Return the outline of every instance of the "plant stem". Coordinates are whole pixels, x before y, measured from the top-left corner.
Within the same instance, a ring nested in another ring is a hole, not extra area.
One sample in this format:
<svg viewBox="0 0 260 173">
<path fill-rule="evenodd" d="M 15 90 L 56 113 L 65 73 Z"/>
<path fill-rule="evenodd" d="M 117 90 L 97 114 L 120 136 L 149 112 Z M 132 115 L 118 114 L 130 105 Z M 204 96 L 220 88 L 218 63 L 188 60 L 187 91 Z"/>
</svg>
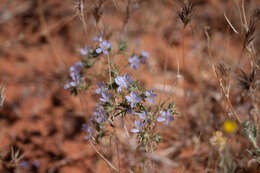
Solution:
<svg viewBox="0 0 260 173">
<path fill-rule="evenodd" d="M 110 81 L 110 85 L 112 85 L 112 81 L 111 72 L 111 65 L 109 53 L 107 54 L 107 58 L 109 69 L 109 75 Z"/>
</svg>

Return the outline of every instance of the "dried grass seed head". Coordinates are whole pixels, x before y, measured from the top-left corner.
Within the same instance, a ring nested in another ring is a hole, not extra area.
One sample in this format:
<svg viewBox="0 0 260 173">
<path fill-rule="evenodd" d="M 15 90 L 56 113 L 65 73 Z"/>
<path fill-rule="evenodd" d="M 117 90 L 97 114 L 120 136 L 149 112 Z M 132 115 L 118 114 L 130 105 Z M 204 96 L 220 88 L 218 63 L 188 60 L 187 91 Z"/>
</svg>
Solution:
<svg viewBox="0 0 260 173">
<path fill-rule="evenodd" d="M 103 14 L 102 7 L 102 6 L 106 0 L 101 0 L 97 3 L 95 3 L 94 8 L 92 10 L 92 15 L 94 16 L 96 23 L 98 23 Z"/>
<path fill-rule="evenodd" d="M 245 74 L 247 73 L 242 70 L 244 69 L 239 68 L 238 74 L 237 75 L 237 79 L 240 87 L 245 90 L 248 91 L 249 91 L 252 86 L 253 86 L 255 80 L 256 74 L 255 76 L 256 70 L 254 69 L 253 68 L 249 74 Z"/>
<path fill-rule="evenodd" d="M 24 156 L 23 152 L 18 146 L 14 145 L 13 145 L 9 151 L 4 155 L 6 156 L 3 156 L 3 162 L 9 167 L 14 167 L 18 166 L 19 162 L 21 161 Z"/>
<path fill-rule="evenodd" d="M 255 38 L 256 25 L 257 21 L 255 17 L 254 16 L 253 14 L 250 18 L 249 27 L 248 25 L 248 30 L 245 35 L 244 46 L 244 47 L 248 47 L 250 44 Z"/>
<path fill-rule="evenodd" d="M 260 17 L 260 9 L 255 9 L 253 13 L 250 17 L 250 22 L 249 20 L 248 28 L 245 34 L 244 44 L 244 48 L 248 48 L 248 49 L 250 48 L 250 44 L 254 41 L 256 37 L 256 33 L 257 27 Z"/>
<path fill-rule="evenodd" d="M 217 68 L 217 72 L 219 77 L 222 79 L 224 87 L 229 87 L 230 82 L 231 78 L 231 68 L 224 64 L 224 63 L 220 63 L 216 66 Z"/>
<path fill-rule="evenodd" d="M 228 76 L 230 75 L 230 68 L 229 68 L 223 63 L 219 63 L 217 66 L 217 68 L 220 73 L 221 77 Z"/>
<path fill-rule="evenodd" d="M 74 8 L 76 12 L 77 15 L 79 15 L 83 13 L 84 11 L 84 4 L 85 0 L 78 0 L 74 2 Z"/>
<path fill-rule="evenodd" d="M 194 9 L 194 3 L 193 3 L 189 1 L 187 1 L 183 2 L 179 0 L 180 1 L 176 1 L 180 3 L 178 4 L 181 4 L 182 8 L 181 11 L 178 11 L 178 15 L 182 22 L 183 22 L 184 26 L 184 29 L 191 20 L 193 15 Z"/>
</svg>

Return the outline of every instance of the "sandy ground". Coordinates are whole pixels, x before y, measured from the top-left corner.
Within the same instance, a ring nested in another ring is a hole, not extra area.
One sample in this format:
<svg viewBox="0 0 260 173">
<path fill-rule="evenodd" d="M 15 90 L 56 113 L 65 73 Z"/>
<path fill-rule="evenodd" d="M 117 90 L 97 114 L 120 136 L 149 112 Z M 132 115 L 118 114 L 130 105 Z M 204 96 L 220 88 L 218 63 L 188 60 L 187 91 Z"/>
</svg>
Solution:
<svg viewBox="0 0 260 173">
<path fill-rule="evenodd" d="M 89 76 L 86 81 L 93 84 L 90 89 L 82 93 L 80 97 L 71 96 L 63 87 L 68 78 L 68 67 L 80 59 L 79 49 L 86 44 L 91 44 L 93 36 L 97 35 L 100 31 L 104 31 L 113 48 L 117 49 L 120 39 L 127 39 L 129 47 L 125 54 L 129 56 L 134 52 L 148 51 L 151 56 L 148 63 L 136 71 L 131 70 L 128 65 L 126 57 L 122 55 L 112 57 L 112 62 L 118 65 L 120 71 L 129 73 L 136 79 L 141 81 L 145 87 L 153 89 L 162 98 L 173 97 L 181 116 L 176 118 L 173 124 L 168 128 L 163 129 L 163 141 L 158 148 L 158 153 L 164 156 L 170 162 L 170 166 L 163 163 L 157 165 L 159 169 L 154 172 L 170 172 L 174 173 L 191 172 L 215 172 L 217 165 L 216 158 L 216 152 L 209 143 L 209 139 L 215 130 L 221 130 L 221 126 L 226 118 L 227 108 L 221 98 L 221 94 L 216 77 L 211 65 L 212 62 L 224 62 L 232 67 L 237 65 L 241 52 L 240 38 L 233 33 L 223 16 L 224 11 L 232 20 L 235 27 L 239 28 L 239 17 L 235 14 L 236 10 L 232 1 L 204 0 L 197 0 L 197 5 L 191 22 L 183 31 L 183 24 L 176 13 L 181 8 L 174 2 L 166 1 L 146 0 L 139 4 L 133 1 L 130 7 L 130 18 L 126 17 L 126 7 L 127 1 L 108 1 L 101 6 L 103 14 L 96 26 L 92 11 L 95 3 L 85 2 L 86 8 L 84 12 L 86 24 L 86 29 L 76 12 L 73 1 L 67 0 L 26 1 L 20 0 L 11 1 L 0 0 L 0 81 L 6 88 L 5 93 L 6 99 L 0 111 L 0 150 L 3 155 L 8 155 L 11 146 L 17 146 L 25 154 L 21 162 L 29 165 L 23 167 L 20 162 L 14 169 L 1 161 L 0 172 L 6 173 L 13 172 L 54 173 L 113 172 L 84 138 L 81 127 L 91 116 L 98 98 L 93 92 L 96 87 L 95 82 L 101 79 Z M 240 131 L 228 137 L 228 142 L 239 172 L 253 173 L 260 169 L 255 163 L 248 162 L 249 156 L 243 147 L 250 147 Z M 209 28 L 213 58 L 209 58 L 205 32 L 205 28 Z M 105 60 L 100 60 L 88 74 L 102 73 Z M 233 101 L 235 106 L 243 113 L 250 109 L 246 102 L 239 104 L 236 100 L 238 96 L 234 96 Z M 120 144 L 122 160 L 130 156 L 129 151 L 124 144 Z M 102 152 L 113 162 L 117 163 L 116 155 L 109 153 L 109 148 Z M 251 1 L 246 6 L 249 14 L 257 2 Z M 247 68 L 249 62 L 243 54 L 241 67 Z M 179 63 L 182 78 L 177 79 Z M 127 168 L 122 164 L 121 172 L 127 172 Z"/>
</svg>

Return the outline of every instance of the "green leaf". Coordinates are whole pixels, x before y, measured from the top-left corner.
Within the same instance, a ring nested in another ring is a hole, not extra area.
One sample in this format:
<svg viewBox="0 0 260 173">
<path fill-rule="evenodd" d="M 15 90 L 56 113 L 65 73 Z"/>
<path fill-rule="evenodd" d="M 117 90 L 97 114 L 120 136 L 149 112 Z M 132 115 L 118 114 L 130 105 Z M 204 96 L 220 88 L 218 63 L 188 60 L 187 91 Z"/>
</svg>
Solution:
<svg viewBox="0 0 260 173">
<path fill-rule="evenodd" d="M 126 50 L 128 48 L 127 41 L 121 41 L 119 44 L 119 48 L 118 52 L 120 52 Z"/>
<path fill-rule="evenodd" d="M 249 121 L 244 121 L 242 124 L 244 131 L 245 134 L 254 146 L 256 150 L 257 148 L 258 150 L 257 139 L 257 127 Z"/>
</svg>

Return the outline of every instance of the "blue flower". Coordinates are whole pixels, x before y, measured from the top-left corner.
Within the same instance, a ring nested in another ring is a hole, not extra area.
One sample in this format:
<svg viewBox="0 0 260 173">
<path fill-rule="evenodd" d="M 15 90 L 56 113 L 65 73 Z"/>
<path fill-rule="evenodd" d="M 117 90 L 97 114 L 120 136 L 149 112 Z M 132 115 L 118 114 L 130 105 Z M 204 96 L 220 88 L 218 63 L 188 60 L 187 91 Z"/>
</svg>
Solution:
<svg viewBox="0 0 260 173">
<path fill-rule="evenodd" d="M 106 103 L 110 101 L 111 96 L 112 96 L 109 92 L 105 91 L 106 92 L 102 92 L 101 95 L 100 101 L 104 103 Z"/>
<path fill-rule="evenodd" d="M 108 54 L 108 50 L 111 48 L 111 44 L 106 40 L 103 41 L 99 43 L 101 44 L 99 45 L 100 47 L 96 49 L 96 53 L 101 54 L 103 51 L 103 54 L 107 55 Z"/>
<path fill-rule="evenodd" d="M 107 111 L 106 113 L 103 107 L 99 105 L 99 106 L 96 107 L 93 118 L 92 118 L 95 122 L 99 124 L 105 122 L 106 121 L 107 113 Z"/>
<path fill-rule="evenodd" d="M 127 89 L 130 85 L 132 82 L 132 81 L 130 76 L 125 74 L 124 76 L 119 76 L 115 78 L 115 81 L 118 86 L 119 86 L 117 90 L 119 91 L 117 92 L 121 92 L 122 90 L 122 88 Z"/>
<path fill-rule="evenodd" d="M 156 94 L 151 90 L 149 91 L 147 91 L 145 92 L 146 100 L 150 102 L 150 104 L 154 104 L 154 98 L 158 95 Z"/>
<path fill-rule="evenodd" d="M 93 136 L 93 128 L 90 126 L 86 124 L 83 124 L 82 127 L 83 131 L 87 134 L 85 137 L 86 140 L 88 140 L 92 137 L 90 136 Z"/>
<path fill-rule="evenodd" d="M 23 160 L 20 162 L 21 169 L 22 167 L 24 169 L 29 167 L 29 163 L 27 161 Z"/>
<path fill-rule="evenodd" d="M 144 64 L 146 63 L 146 61 L 149 57 L 150 56 L 148 52 L 144 51 L 142 51 L 141 54 L 141 63 Z"/>
<path fill-rule="evenodd" d="M 71 71 L 69 72 L 78 72 L 78 74 L 81 70 L 83 66 L 83 63 L 81 62 L 76 62 L 75 64 L 71 66 L 69 70 Z"/>
<path fill-rule="evenodd" d="M 71 82 L 67 82 L 66 84 L 65 82 L 64 89 L 66 90 L 74 86 L 71 85 Z"/>
<path fill-rule="evenodd" d="M 126 113 L 131 114 L 135 114 L 135 112 L 130 108 L 129 108 L 125 110 L 128 112 Z"/>
<path fill-rule="evenodd" d="M 134 113 L 139 116 L 140 119 L 146 120 L 147 116 L 147 112 L 145 111 L 141 112 L 143 113 Z"/>
<path fill-rule="evenodd" d="M 166 113 L 166 111 L 161 111 L 161 116 L 157 118 L 157 121 L 160 122 L 166 121 L 166 124 L 168 127 L 170 120 L 174 120 L 174 117 L 172 115 L 171 110 L 168 109 Z"/>
<path fill-rule="evenodd" d="M 93 41 L 96 42 L 102 42 L 103 41 L 102 36 L 103 38 L 103 33 L 102 31 L 99 35 L 94 37 Z"/>
<path fill-rule="evenodd" d="M 138 93 L 137 93 L 133 91 L 130 93 L 130 96 L 125 96 L 125 98 L 126 98 L 129 103 L 130 101 L 131 107 L 132 108 L 133 108 L 135 104 L 136 104 L 142 101 L 141 97 L 139 97 Z"/>
<path fill-rule="evenodd" d="M 78 62 L 76 63 L 72 66 L 71 66 L 69 70 L 70 70 L 70 75 L 73 81 L 74 80 L 78 80 L 80 78 L 80 74 L 83 66 L 83 63 L 82 62 Z"/>
<path fill-rule="evenodd" d="M 89 55 L 88 54 L 89 49 L 86 43 L 85 47 L 80 49 L 80 54 L 83 56 Z"/>
<path fill-rule="evenodd" d="M 142 129 L 146 123 L 147 122 L 143 122 L 140 120 L 135 120 L 134 123 L 135 128 L 131 129 L 130 132 L 135 133 L 143 132 L 142 131 Z"/>
<path fill-rule="evenodd" d="M 69 81 L 64 85 L 64 89 L 66 90 L 70 88 L 73 88 L 78 87 L 79 88 L 83 82 L 83 80 L 81 77 L 79 80 L 73 81 Z"/>
<path fill-rule="evenodd" d="M 32 166 L 36 167 L 34 168 L 39 168 L 40 164 L 38 160 L 34 160 L 32 164 Z"/>
<path fill-rule="evenodd" d="M 139 56 L 134 55 L 134 56 L 129 58 L 128 61 L 130 63 L 130 67 L 134 69 L 138 69 L 139 68 L 139 64 L 141 60 L 137 57 Z"/>
<path fill-rule="evenodd" d="M 76 87 L 80 87 L 81 83 L 82 85 L 83 79 L 81 75 L 83 64 L 82 62 L 78 62 L 76 63 L 72 66 L 71 66 L 69 70 L 70 70 L 70 74 L 71 80 L 67 82 L 64 86 L 64 89 L 67 89 Z"/>
<path fill-rule="evenodd" d="M 98 94 L 100 94 L 107 90 L 106 85 L 105 86 L 104 82 L 98 82 L 97 85 L 99 88 L 95 90 L 97 91 L 94 91 Z"/>
</svg>

